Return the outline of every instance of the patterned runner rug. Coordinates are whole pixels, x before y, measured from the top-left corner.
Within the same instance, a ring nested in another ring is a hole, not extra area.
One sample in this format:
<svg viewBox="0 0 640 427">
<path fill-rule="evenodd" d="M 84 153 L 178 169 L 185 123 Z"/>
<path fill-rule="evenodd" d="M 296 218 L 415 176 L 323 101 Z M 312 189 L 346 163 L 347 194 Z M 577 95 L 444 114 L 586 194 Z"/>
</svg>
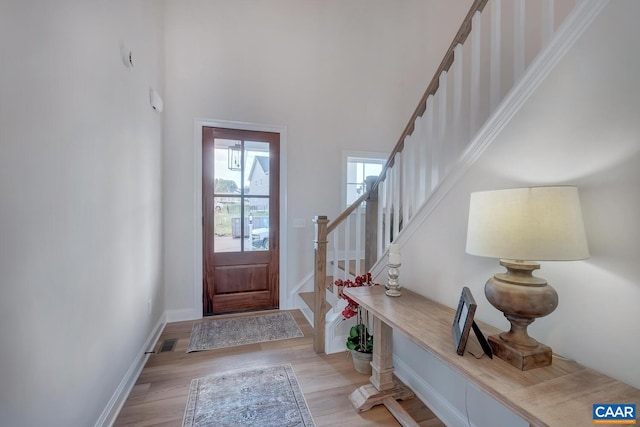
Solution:
<svg viewBox="0 0 640 427">
<path fill-rule="evenodd" d="M 299 427 L 315 426 L 308 407 L 290 364 L 268 367 L 231 371 L 192 380 L 183 421 L 183 427 L 202 427 L 206 426 L 225 427 L 250 426 L 269 427 Z"/>
<path fill-rule="evenodd" d="M 290 312 L 279 312 L 263 315 L 212 320 L 194 323 L 186 353 L 197 351 L 230 347 L 241 345 L 300 337 L 304 336 Z"/>
</svg>

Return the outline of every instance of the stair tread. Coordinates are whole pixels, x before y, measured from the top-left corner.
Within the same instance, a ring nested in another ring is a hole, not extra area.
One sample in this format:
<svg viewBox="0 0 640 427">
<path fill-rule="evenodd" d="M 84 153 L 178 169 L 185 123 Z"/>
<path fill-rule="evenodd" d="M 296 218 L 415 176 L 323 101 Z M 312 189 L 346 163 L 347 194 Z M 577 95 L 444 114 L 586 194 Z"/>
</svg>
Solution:
<svg viewBox="0 0 640 427">
<path fill-rule="evenodd" d="M 302 299 L 312 310 L 312 311 L 315 310 L 315 292 L 303 292 L 299 293 L 299 295 Z M 329 312 L 331 310 L 331 306 L 327 301 L 326 305 L 326 309 L 325 314 Z"/>
</svg>

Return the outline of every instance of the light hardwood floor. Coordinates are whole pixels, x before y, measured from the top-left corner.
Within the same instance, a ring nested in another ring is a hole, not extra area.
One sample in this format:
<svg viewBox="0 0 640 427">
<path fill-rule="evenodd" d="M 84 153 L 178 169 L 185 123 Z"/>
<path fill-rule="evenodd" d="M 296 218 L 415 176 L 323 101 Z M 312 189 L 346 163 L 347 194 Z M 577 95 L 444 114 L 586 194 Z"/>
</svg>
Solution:
<svg viewBox="0 0 640 427">
<path fill-rule="evenodd" d="M 348 397 L 353 390 L 368 382 L 368 376 L 356 372 L 346 352 L 329 355 L 317 355 L 312 348 L 313 330 L 300 311 L 294 309 L 292 313 L 305 336 L 300 338 L 239 346 L 232 348 L 186 353 L 193 321 L 181 322 L 167 324 L 156 347 L 156 352 L 164 339 L 179 338 L 176 347 L 172 352 L 152 354 L 117 419 L 114 426 L 181 426 L 191 379 L 202 377 L 226 370 L 280 363 L 291 363 L 317 426 L 398 426 L 399 424 L 383 406 L 378 406 L 367 412 L 357 413 L 350 404 Z M 418 399 L 414 398 L 400 403 L 422 427 L 441 427 L 445 425 Z M 253 315 L 260 313 L 247 313 Z"/>
</svg>

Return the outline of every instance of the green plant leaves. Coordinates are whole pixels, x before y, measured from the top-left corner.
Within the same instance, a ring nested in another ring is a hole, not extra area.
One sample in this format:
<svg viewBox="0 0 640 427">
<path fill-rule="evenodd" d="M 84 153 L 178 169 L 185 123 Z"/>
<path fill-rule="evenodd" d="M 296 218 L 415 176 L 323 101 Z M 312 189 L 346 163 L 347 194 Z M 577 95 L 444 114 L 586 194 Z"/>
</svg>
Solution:
<svg viewBox="0 0 640 427">
<path fill-rule="evenodd" d="M 350 327 L 349 337 L 347 338 L 346 345 L 347 349 L 367 353 L 371 353 L 373 348 L 373 336 L 369 334 L 367 329 L 364 324 L 358 324 Z"/>
</svg>

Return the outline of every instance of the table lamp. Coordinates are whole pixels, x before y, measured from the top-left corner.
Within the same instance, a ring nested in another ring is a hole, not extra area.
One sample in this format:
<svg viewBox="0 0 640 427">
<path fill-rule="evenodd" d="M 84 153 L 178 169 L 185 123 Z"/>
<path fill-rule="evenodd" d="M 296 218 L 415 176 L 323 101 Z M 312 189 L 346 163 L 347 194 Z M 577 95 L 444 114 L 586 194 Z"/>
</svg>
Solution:
<svg viewBox="0 0 640 427">
<path fill-rule="evenodd" d="M 489 302 L 504 314 L 511 324 L 510 331 L 487 337 L 495 355 L 521 370 L 525 370 L 550 365 L 552 358 L 551 348 L 538 342 L 527 334 L 527 328 L 535 319 L 550 314 L 558 306 L 558 294 L 544 279 L 533 276 L 532 271 L 540 268 L 538 261 L 561 261 L 588 259 L 589 254 L 577 188 L 568 186 L 520 188 L 471 193 L 466 248 L 468 254 L 501 259 L 500 263 L 508 272 L 495 275 L 485 283 L 485 294 Z"/>
</svg>

